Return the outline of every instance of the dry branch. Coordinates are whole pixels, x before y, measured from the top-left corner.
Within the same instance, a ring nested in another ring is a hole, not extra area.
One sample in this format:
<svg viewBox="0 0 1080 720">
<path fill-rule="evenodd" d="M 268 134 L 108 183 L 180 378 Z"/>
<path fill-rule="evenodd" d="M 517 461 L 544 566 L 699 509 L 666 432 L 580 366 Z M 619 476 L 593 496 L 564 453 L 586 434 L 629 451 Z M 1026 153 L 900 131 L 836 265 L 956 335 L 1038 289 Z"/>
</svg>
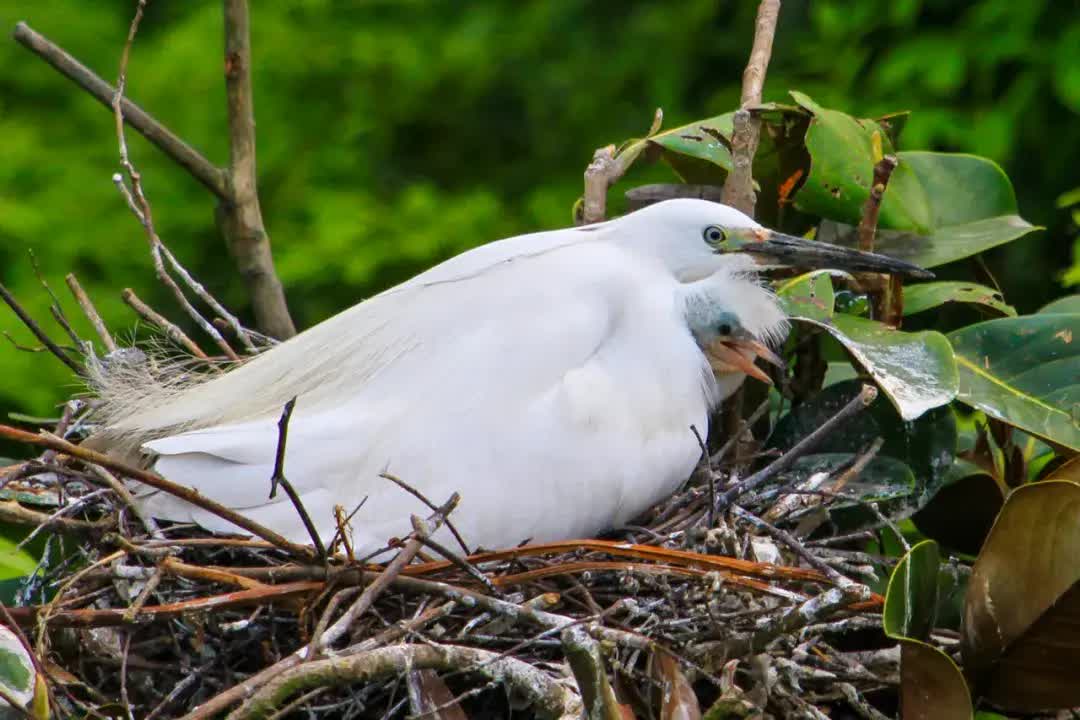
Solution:
<svg viewBox="0 0 1080 720">
<path fill-rule="evenodd" d="M 124 120 L 218 197 L 223 198 L 228 197 L 223 171 L 211 163 L 197 151 L 128 99 L 121 101 Z M 18 22 L 12 35 L 15 40 L 42 59 L 105 106 L 111 109 L 116 89 L 82 64 L 60 47 L 32 29 L 24 22 Z"/>
<path fill-rule="evenodd" d="M 287 308 L 283 289 L 275 271 L 269 237 L 264 225 L 257 195 L 255 129 L 251 75 L 251 55 L 248 5 L 247 0 L 224 0 L 225 44 L 225 70 L 230 148 L 230 161 L 227 178 L 229 193 L 223 204 L 226 239 L 248 288 L 259 330 L 272 337 L 286 339 L 297 333 Z"/>
<path fill-rule="evenodd" d="M 725 183 L 723 193 L 723 202 L 753 217 L 756 201 L 753 185 L 752 166 L 760 136 L 760 119 L 752 114 L 751 109 L 761 103 L 764 82 L 772 50 L 780 7 L 780 0 L 762 0 L 758 8 L 753 44 L 748 64 L 743 75 L 740 109 L 735 113 L 732 143 L 732 170 Z"/>
</svg>

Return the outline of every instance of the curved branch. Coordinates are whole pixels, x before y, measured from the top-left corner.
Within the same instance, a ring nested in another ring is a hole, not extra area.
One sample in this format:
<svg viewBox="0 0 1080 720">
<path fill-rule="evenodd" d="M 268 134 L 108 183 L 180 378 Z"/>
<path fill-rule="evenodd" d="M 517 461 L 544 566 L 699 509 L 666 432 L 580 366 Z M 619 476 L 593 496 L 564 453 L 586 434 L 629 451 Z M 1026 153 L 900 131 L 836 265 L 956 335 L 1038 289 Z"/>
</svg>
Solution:
<svg viewBox="0 0 1080 720">
<path fill-rule="evenodd" d="M 191 146 L 130 100 L 122 99 L 123 120 L 182 167 L 192 176 L 218 197 L 224 199 L 229 196 L 223 172 Z M 117 90 L 57 45 L 32 29 L 24 22 L 19 22 L 13 32 L 14 39 L 46 62 L 105 106 L 110 109 Z"/>
<path fill-rule="evenodd" d="M 460 646 L 403 644 L 380 648 L 358 655 L 309 662 L 283 672 L 228 716 L 229 720 L 251 720 L 269 717 L 294 694 L 317 687 L 334 687 L 400 676 L 411 670 L 429 669 L 447 671 L 471 670 L 513 688 L 530 701 L 543 716 L 568 720 L 576 720 L 582 716 L 581 700 L 561 683 L 525 662 L 488 651 Z"/>
</svg>

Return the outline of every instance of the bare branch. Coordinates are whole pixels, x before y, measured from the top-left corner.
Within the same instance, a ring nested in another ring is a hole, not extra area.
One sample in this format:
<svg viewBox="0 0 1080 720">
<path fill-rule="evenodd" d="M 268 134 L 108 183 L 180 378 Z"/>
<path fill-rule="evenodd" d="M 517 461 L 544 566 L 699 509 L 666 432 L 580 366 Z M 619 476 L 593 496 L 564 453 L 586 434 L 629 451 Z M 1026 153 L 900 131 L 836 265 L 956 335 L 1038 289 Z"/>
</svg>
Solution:
<svg viewBox="0 0 1080 720">
<path fill-rule="evenodd" d="M 898 163 L 897 156 L 887 155 L 874 165 L 873 180 L 869 196 L 864 204 L 857 234 L 859 249 L 866 252 L 873 252 L 876 232 L 882 199 L 890 178 Z"/>
<path fill-rule="evenodd" d="M 724 203 L 736 208 L 753 217 L 756 200 L 753 186 L 752 165 L 760 137 L 760 119 L 750 113 L 749 109 L 761 103 L 763 86 L 772 49 L 781 0 L 761 0 L 758 10 L 753 44 L 748 64 L 743 75 L 740 109 L 735 113 L 732 143 L 732 158 L 733 168 L 725 183 L 723 195 Z"/>
<path fill-rule="evenodd" d="M 23 323 L 48 350 L 76 374 L 83 375 L 85 370 L 48 336 L 19 303 L 15 299 L 3 284 L 0 284 L 0 296 L 19 318 Z"/>
<path fill-rule="evenodd" d="M 102 342 L 107 352 L 116 351 L 117 347 L 105 324 L 93 303 L 82 287 L 73 273 L 69 273 L 64 277 L 69 289 Z"/>
<path fill-rule="evenodd" d="M 163 331 L 170 340 L 183 347 L 194 356 L 202 360 L 210 359 L 203 350 L 188 336 L 184 333 L 182 329 L 151 308 L 137 296 L 131 288 L 125 288 L 121 295 L 123 301 L 145 320 Z"/>
<path fill-rule="evenodd" d="M 122 103 L 123 120 L 162 151 L 218 197 L 224 199 L 228 197 L 226 182 L 222 170 L 211 163 L 202 155 L 130 100 L 124 99 Z M 16 25 L 13 35 L 15 40 L 45 61 L 104 105 L 111 109 L 117 90 L 60 47 L 32 29 L 23 21 Z"/>
<path fill-rule="evenodd" d="M 251 56 L 248 7 L 247 0 L 224 0 L 225 32 L 225 80 L 227 92 L 230 147 L 230 162 L 227 181 L 229 189 L 228 200 L 223 202 L 224 216 L 222 225 L 227 241 L 249 290 L 259 331 L 276 338 L 283 339 L 296 335 L 296 331 L 287 307 L 283 289 L 275 271 L 269 237 L 264 225 L 257 193 L 255 129 L 251 77 Z"/>
</svg>

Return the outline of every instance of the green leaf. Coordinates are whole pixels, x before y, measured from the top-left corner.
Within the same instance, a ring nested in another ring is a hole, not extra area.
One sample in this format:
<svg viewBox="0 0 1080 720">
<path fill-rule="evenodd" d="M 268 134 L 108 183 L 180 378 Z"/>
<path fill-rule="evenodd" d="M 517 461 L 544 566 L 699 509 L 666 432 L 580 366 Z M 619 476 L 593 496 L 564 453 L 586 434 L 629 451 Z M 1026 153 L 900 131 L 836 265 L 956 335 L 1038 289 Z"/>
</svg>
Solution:
<svg viewBox="0 0 1080 720">
<path fill-rule="evenodd" d="M 37 560 L 24 549 L 18 548 L 17 543 L 0 535 L 0 581 L 15 578 L 23 577 L 33 573 L 38 564 Z"/>
<path fill-rule="evenodd" d="M 1013 214 L 986 218 L 958 225 L 938 227 L 929 236 L 908 231 L 878 230 L 874 251 L 929 268 L 938 266 L 974 255 L 980 252 L 1012 241 L 1041 228 L 1030 224 L 1018 215 Z M 821 224 L 817 236 L 819 240 L 849 247 L 857 247 L 856 231 L 854 226 L 827 221 Z"/>
<path fill-rule="evenodd" d="M 883 614 L 883 628 L 888 636 L 899 641 L 901 646 L 901 718 L 939 718 L 943 719 L 970 718 L 973 713 L 969 691 L 960 671 L 947 655 L 926 642 L 935 624 L 940 592 L 940 555 L 937 544 L 930 539 L 917 544 L 898 562 L 889 579 Z"/>
<path fill-rule="evenodd" d="M 1047 440 L 1080 451 L 1080 314 L 1039 314 L 1025 317 L 996 319 L 959 329 L 948 335 L 954 349 L 959 378 L 957 398 L 989 415 Z"/>
<path fill-rule="evenodd" d="M 1080 685 L 1076 681 L 1076 668 L 1080 662 L 1080 638 L 1075 630 L 1080 624 L 1080 567 L 1075 560 L 1080 553 L 1080 485 L 1067 481 L 1044 481 L 1021 486 L 1010 494 L 975 564 L 967 594 L 961 646 L 966 669 L 975 680 L 976 688 L 997 706 L 1025 713 L 1080 706 Z"/>
<path fill-rule="evenodd" d="M 982 546 L 1004 501 L 1003 492 L 992 475 L 968 460 L 957 458 L 946 473 L 941 486 L 927 504 L 911 517 L 920 532 L 946 546 L 970 555 L 976 555 Z"/>
<path fill-rule="evenodd" d="M 883 154 L 893 153 L 892 141 L 875 121 L 857 119 L 842 112 L 823 108 L 803 93 L 792 91 L 792 95 L 798 104 L 813 115 L 804 141 L 811 158 L 810 174 L 795 197 L 795 206 L 802 211 L 853 224 L 858 223 L 865 202 L 869 196 L 874 166 Z M 879 223 L 882 227 L 895 227 L 928 231 L 931 226 L 931 212 L 928 199 L 908 166 L 901 164 L 893 172 L 880 210 Z"/>
<path fill-rule="evenodd" d="M 891 176 L 881 204 L 875 250 L 929 268 L 966 257 L 1021 237 L 1036 228 L 1019 217 L 1012 185 L 999 166 L 987 159 L 971 155 L 927 152 L 894 152 L 890 136 L 879 123 L 822 107 L 802 93 L 791 92 L 797 103 L 813 115 L 804 140 L 811 159 L 810 174 L 795 196 L 796 208 L 832 222 L 824 223 L 817 239 L 852 246 L 856 243 L 854 227 L 859 221 L 873 181 L 873 167 L 883 154 L 895 154 L 899 162 Z"/>
<path fill-rule="evenodd" d="M 938 591 L 940 556 L 937 544 L 931 540 L 926 540 L 914 546 L 897 564 L 890 578 L 885 600 L 883 615 L 883 628 L 890 637 L 926 640 L 934 626 L 938 599 Z"/>
<path fill-rule="evenodd" d="M 974 283 L 947 281 L 941 281 L 905 286 L 903 292 L 903 313 L 905 317 L 932 309 L 949 302 L 955 302 L 979 304 L 992 308 L 1003 315 L 1016 316 L 1016 309 L 1005 303 L 1000 293 L 994 289 Z"/>
<path fill-rule="evenodd" d="M 855 418 L 839 427 L 817 447 L 816 453 L 842 453 L 850 455 L 864 451 L 877 437 L 884 441 L 877 457 L 903 461 L 905 473 L 914 474 L 910 480 L 896 477 L 889 483 L 897 487 L 906 486 L 917 478 L 916 493 L 919 497 L 930 497 L 945 480 L 956 451 L 957 431 L 954 414 L 949 407 L 935 408 L 911 423 L 903 421 L 894 406 L 883 397 L 879 397 L 864 411 Z M 767 448 L 786 451 L 829 418 L 858 394 L 863 383 L 857 380 L 847 380 L 827 386 L 813 397 L 794 408 L 778 422 L 767 442 Z M 868 469 L 862 476 L 876 481 L 877 476 Z"/>
<path fill-rule="evenodd" d="M 730 142 L 733 131 L 733 111 L 724 114 L 658 133 L 647 138 L 646 142 L 661 149 L 665 160 L 688 182 L 694 182 L 700 180 L 716 182 L 723 179 L 724 175 L 732 169 L 732 158 L 730 150 Z M 723 171 L 720 175 L 714 174 L 707 178 L 701 178 L 699 168 L 691 161 L 699 161 L 713 166 Z M 690 159 L 691 163 L 687 164 L 686 159 Z"/>
<path fill-rule="evenodd" d="M 829 324 L 809 318 L 798 317 L 794 319 L 821 327 L 840 342 L 877 383 L 894 404 L 904 420 L 914 420 L 930 409 L 947 404 L 957 395 L 957 372 L 952 350 L 946 337 L 934 331 L 907 333 L 892 329 L 878 322 L 838 313 Z"/>
<path fill-rule="evenodd" d="M 835 297 L 829 270 L 817 270 L 785 281 L 776 287 L 776 293 L 781 306 L 788 317 L 798 317 L 827 322 L 833 317 Z"/>
<path fill-rule="evenodd" d="M 1060 314 L 1064 313 L 1069 314 L 1080 314 L 1080 294 L 1075 294 L 1063 297 L 1049 303 L 1038 310 L 1038 314 L 1046 314 L 1053 313 Z"/>
</svg>

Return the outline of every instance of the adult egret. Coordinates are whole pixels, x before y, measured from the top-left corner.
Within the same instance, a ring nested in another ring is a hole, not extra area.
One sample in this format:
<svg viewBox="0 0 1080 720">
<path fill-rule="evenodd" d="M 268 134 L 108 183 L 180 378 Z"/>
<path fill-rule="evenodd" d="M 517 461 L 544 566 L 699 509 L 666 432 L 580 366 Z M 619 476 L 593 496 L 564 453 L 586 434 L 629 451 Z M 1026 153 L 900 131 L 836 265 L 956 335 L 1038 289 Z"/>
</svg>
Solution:
<svg viewBox="0 0 1080 720">
<path fill-rule="evenodd" d="M 353 547 L 365 554 L 410 531 L 409 516 L 428 512 L 416 498 L 380 475 L 391 472 L 437 502 L 458 491 L 463 499 L 451 518 L 469 544 L 486 547 L 587 536 L 630 519 L 675 489 L 692 472 L 701 451 L 690 426 L 705 434 L 710 411 L 749 375 L 767 378 L 752 362 L 758 355 L 777 361 L 767 346 L 783 337 L 787 323 L 772 294 L 755 280 L 756 262 L 912 273 L 925 272 L 903 262 L 773 233 L 732 208 L 706 201 L 682 199 L 662 202 L 606 223 L 510 238 L 465 252 L 252 358 L 223 374 L 193 377 L 175 368 L 152 376 L 143 368 L 98 373 L 103 427 L 90 443 L 120 453 L 140 453 L 165 477 L 195 489 L 300 543 L 309 538 L 294 507 L 284 496 L 268 498 L 278 436 L 276 424 L 285 402 L 296 396 L 284 469 L 325 542 L 334 537 L 334 505 L 350 511 L 365 501 L 351 522 Z M 163 492 L 138 493 L 147 510 L 159 518 L 192 522 L 214 531 L 237 531 L 234 525 Z"/>
</svg>

